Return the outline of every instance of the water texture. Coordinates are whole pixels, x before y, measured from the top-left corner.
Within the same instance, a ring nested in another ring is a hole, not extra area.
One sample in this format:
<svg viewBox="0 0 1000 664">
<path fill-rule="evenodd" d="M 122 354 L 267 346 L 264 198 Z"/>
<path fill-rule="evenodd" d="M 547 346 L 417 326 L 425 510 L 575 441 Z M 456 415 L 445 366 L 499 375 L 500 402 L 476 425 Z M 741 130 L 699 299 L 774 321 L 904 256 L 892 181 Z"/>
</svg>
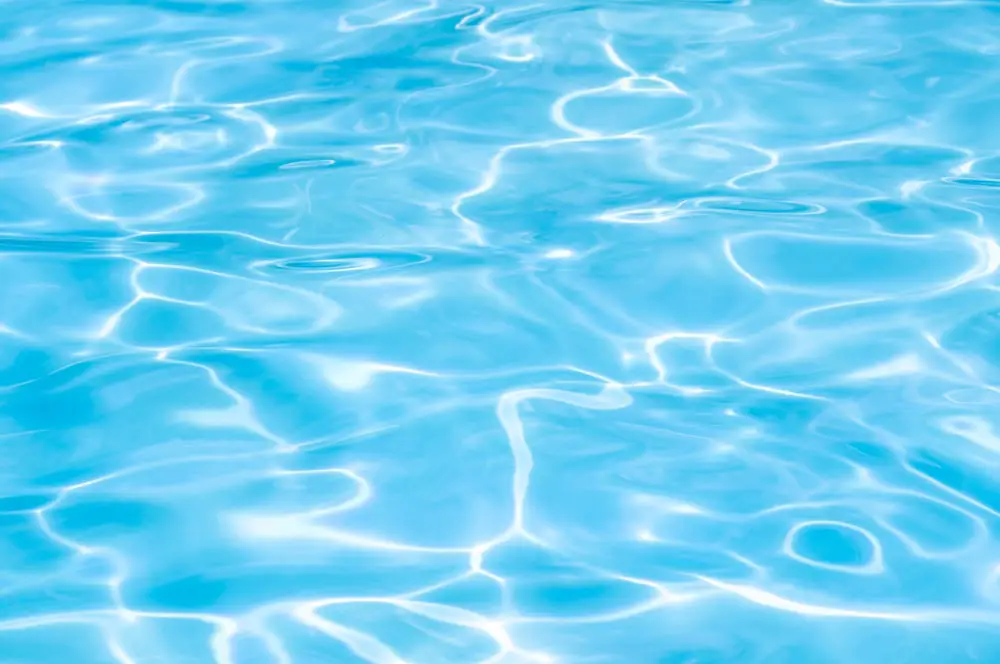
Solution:
<svg viewBox="0 0 1000 664">
<path fill-rule="evenodd" d="M 0 0 L 0 660 L 3 664 L 952 663 L 1000 661 L 1000 5 L 996 0 L 640 0 L 512 2 L 256 0 Z"/>
</svg>

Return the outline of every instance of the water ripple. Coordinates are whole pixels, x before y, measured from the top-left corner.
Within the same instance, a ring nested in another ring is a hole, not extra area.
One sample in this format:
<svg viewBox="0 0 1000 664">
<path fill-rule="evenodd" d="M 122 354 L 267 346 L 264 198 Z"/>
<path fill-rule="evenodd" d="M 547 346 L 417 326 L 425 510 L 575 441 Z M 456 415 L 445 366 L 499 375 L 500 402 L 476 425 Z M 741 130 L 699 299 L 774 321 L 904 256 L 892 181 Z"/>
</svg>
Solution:
<svg viewBox="0 0 1000 664">
<path fill-rule="evenodd" d="M 445 0 L 322 3 L 314 0 L 172 0 L 0 3 L 0 421 L 0 661 L 39 664 L 198 664 L 672 662 L 983 662 L 1000 660 L 1000 351 L 998 68 L 1000 13 L 994 0 L 819 0 L 794 5 L 742 0 L 458 4 Z"/>
</svg>

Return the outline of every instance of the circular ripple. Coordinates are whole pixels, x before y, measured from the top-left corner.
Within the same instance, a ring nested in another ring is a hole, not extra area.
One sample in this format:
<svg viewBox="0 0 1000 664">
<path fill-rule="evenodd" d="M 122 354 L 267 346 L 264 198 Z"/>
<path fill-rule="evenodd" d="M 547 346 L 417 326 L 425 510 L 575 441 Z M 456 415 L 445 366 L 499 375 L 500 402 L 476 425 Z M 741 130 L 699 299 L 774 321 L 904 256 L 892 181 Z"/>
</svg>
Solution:
<svg viewBox="0 0 1000 664">
<path fill-rule="evenodd" d="M 707 210 L 721 212 L 731 212 L 743 214 L 773 215 L 777 214 L 810 215 L 820 214 L 824 212 L 824 208 L 818 205 L 776 200 L 740 198 L 729 198 L 721 198 L 705 199 L 697 202 L 696 208 L 700 210 Z"/>
<path fill-rule="evenodd" d="M 801 563 L 824 569 L 854 574 L 878 574 L 884 570 L 882 548 L 878 540 L 866 530 L 848 523 L 832 521 L 809 521 L 797 524 L 790 530 L 784 541 L 783 550 L 786 555 Z"/>
<path fill-rule="evenodd" d="M 319 255 L 269 262 L 262 265 L 265 270 L 292 271 L 303 273 L 347 273 L 377 270 L 399 269 L 428 262 L 432 258 L 424 254 L 404 252 L 381 252 L 374 254 L 353 254 Z"/>
</svg>

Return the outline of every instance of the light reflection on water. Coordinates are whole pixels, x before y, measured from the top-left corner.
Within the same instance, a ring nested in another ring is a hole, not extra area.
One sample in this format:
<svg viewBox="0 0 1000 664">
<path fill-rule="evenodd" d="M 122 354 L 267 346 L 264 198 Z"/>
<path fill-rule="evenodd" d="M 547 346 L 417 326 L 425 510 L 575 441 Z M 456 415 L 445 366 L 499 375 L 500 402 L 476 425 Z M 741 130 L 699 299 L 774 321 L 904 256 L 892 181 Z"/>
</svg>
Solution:
<svg viewBox="0 0 1000 664">
<path fill-rule="evenodd" d="M 1000 253 L 994 221 L 1000 203 L 999 6 L 991 0 L 498 3 L 185 0 L 27 3 L 0 1 L 0 444 L 0 660 L 5 664 L 310 664 L 322 662 L 619 662 L 689 664 L 732 662 L 985 662 L 1000 659 L 1000 423 Z"/>
</svg>

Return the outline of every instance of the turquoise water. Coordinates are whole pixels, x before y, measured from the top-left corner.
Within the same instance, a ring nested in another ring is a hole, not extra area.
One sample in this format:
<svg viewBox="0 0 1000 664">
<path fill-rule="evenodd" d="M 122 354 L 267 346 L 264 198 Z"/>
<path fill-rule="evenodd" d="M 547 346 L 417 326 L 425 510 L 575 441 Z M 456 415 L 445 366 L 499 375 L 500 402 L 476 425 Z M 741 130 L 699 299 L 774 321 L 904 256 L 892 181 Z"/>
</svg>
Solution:
<svg viewBox="0 0 1000 664">
<path fill-rule="evenodd" d="M 0 20 L 0 658 L 2 664 L 949 663 L 1000 662 L 1000 1 L 940 0 L 508 2 L 255 0 L 1 0 Z"/>
</svg>

